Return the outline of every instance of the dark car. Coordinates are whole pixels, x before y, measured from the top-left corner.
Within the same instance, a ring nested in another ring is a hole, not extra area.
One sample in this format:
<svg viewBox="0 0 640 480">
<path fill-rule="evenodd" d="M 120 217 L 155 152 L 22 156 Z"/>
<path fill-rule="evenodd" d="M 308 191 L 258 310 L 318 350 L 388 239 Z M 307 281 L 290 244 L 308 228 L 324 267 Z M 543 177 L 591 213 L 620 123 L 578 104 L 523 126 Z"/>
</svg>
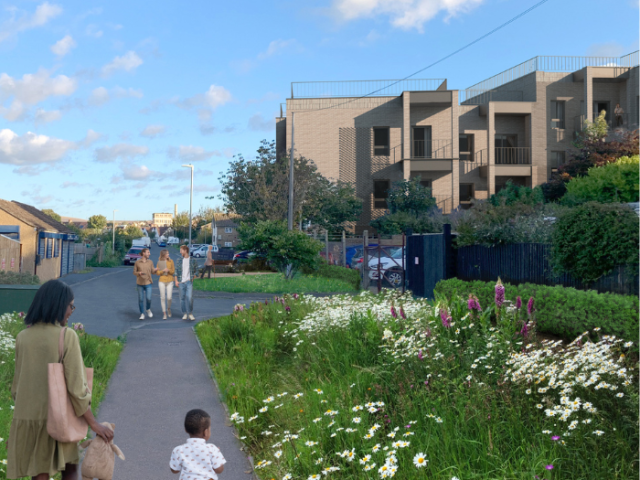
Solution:
<svg viewBox="0 0 640 480">
<path fill-rule="evenodd" d="M 130 265 L 134 263 L 140 258 L 141 258 L 141 251 L 142 251 L 144 247 L 132 247 L 127 253 L 124 258 L 124 265 Z"/>
<path fill-rule="evenodd" d="M 233 262 L 234 264 L 243 263 L 247 263 L 252 260 L 252 259 L 256 254 L 253 252 L 248 250 L 244 250 L 234 254 L 233 257 Z"/>
</svg>

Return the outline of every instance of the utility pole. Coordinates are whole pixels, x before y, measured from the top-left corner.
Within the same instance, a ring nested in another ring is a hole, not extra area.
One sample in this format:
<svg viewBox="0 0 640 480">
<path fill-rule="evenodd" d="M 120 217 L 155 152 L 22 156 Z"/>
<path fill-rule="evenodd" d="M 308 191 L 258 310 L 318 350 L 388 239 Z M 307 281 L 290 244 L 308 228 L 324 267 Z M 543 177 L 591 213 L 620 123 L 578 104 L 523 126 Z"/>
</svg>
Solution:
<svg viewBox="0 0 640 480">
<path fill-rule="evenodd" d="M 189 253 L 191 249 L 192 224 L 192 212 L 193 190 L 193 179 L 194 167 L 191 163 L 187 165 L 182 165 L 182 167 L 190 168 L 191 170 L 191 177 L 190 196 L 190 200 L 189 221 Z"/>
<path fill-rule="evenodd" d="M 294 130 L 294 111 L 291 114 L 292 129 L 291 144 L 290 154 L 289 171 L 289 194 L 288 217 L 288 230 L 293 230 L 294 196 Z"/>
</svg>

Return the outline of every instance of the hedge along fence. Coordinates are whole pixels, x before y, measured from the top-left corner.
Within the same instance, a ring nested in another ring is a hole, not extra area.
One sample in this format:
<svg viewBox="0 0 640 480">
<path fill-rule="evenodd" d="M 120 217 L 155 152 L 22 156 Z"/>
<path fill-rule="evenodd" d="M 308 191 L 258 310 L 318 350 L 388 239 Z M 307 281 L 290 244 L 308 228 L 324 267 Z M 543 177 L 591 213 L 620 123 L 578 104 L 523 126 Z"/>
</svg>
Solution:
<svg viewBox="0 0 640 480">
<path fill-rule="evenodd" d="M 571 341 L 585 331 L 600 327 L 603 333 L 610 334 L 639 343 L 639 317 L 640 307 L 638 297 L 607 293 L 598 293 L 592 290 L 583 291 L 568 287 L 528 284 L 512 285 L 505 282 L 505 298 L 514 302 L 517 296 L 521 296 L 524 306 L 530 297 L 534 297 L 535 313 L 538 331 L 554 334 Z M 463 296 L 473 294 L 477 296 L 482 307 L 485 308 L 494 302 L 495 294 L 495 282 L 467 281 L 456 279 L 438 281 L 435 291 L 449 298 L 456 293 Z"/>
</svg>

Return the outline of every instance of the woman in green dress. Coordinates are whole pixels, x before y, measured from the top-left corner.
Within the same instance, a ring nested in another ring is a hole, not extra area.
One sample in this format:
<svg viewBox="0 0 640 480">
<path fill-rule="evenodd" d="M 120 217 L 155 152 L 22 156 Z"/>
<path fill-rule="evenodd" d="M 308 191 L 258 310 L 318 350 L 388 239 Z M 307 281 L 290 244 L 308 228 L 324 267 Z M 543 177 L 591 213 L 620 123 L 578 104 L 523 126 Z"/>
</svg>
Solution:
<svg viewBox="0 0 640 480">
<path fill-rule="evenodd" d="M 31 477 L 35 480 L 47 480 L 61 470 L 63 480 L 77 480 L 79 456 L 77 443 L 65 443 L 57 441 L 47 434 L 48 400 L 48 364 L 58 362 L 58 346 L 61 328 L 65 326 L 75 307 L 73 293 L 70 287 L 58 280 L 50 280 L 40 287 L 25 318 L 27 328 L 17 335 L 15 349 L 15 372 L 11 391 L 15 406 L 8 442 L 7 478 Z M 90 407 L 91 393 L 88 387 L 85 368 L 77 334 L 69 327 L 65 333 L 63 361 L 68 392 L 76 414 L 84 417 L 92 430 L 108 442 L 113 438 L 113 432 L 96 422 Z"/>
</svg>

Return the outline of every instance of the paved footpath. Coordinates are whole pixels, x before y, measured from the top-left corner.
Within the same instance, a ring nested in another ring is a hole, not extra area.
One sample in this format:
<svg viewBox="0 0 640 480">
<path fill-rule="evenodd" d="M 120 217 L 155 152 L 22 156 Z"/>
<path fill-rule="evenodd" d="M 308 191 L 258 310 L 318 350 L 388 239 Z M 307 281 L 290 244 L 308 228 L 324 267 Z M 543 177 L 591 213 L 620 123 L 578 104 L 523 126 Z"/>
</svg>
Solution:
<svg viewBox="0 0 640 480">
<path fill-rule="evenodd" d="M 139 320 L 135 279 L 130 268 L 96 269 L 89 273 L 68 275 L 62 279 L 74 289 L 76 308 L 70 322 L 83 322 L 88 333 L 114 338 L 126 335 L 126 343 L 98 413 L 99 422 L 108 421 L 115 424 L 115 442 L 127 457 L 125 461 L 116 458 L 114 480 L 178 480 L 169 470 L 170 455 L 174 447 L 185 442 L 187 437 L 183 425 L 185 413 L 192 408 L 202 408 L 212 416 L 212 435 L 210 441 L 218 446 L 227 461 L 221 480 L 247 480 L 252 478 L 250 463 L 231 427 L 226 413 L 192 328 L 196 322 L 182 321 L 179 316 L 179 302 L 174 288 L 173 319 L 162 320 L 157 289 L 155 285 L 152 306 L 154 317 L 143 321 Z M 240 294 L 197 292 L 194 302 L 194 312 L 198 321 L 231 313 L 235 304 L 261 301 L 274 296 L 265 294 Z"/>
</svg>

